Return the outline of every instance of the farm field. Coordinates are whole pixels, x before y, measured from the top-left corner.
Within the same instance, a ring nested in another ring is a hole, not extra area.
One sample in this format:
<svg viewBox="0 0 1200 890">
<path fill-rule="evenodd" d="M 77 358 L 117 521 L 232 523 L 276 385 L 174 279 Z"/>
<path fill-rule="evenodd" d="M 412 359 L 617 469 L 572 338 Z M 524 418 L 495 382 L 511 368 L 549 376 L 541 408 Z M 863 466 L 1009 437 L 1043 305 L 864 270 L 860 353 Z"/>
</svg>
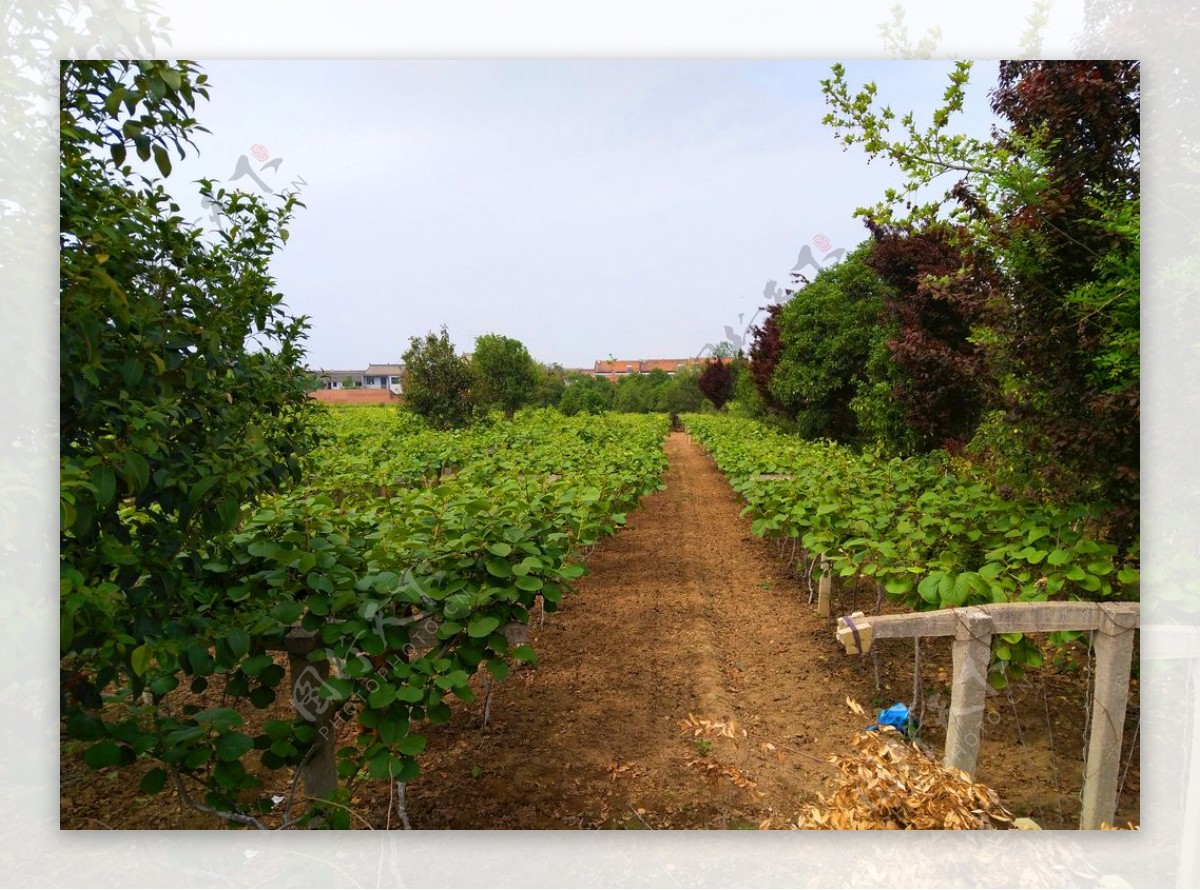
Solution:
<svg viewBox="0 0 1200 890">
<path fill-rule="evenodd" d="M 120 712 L 128 708 L 143 729 L 129 746 L 146 745 L 153 719 L 167 748 L 205 715 L 220 736 L 250 740 L 241 774 L 225 756 L 191 767 L 196 779 L 238 776 L 216 790 L 243 805 L 286 798 L 303 736 L 283 677 L 288 658 L 261 645 L 286 619 L 325 629 L 322 642 L 345 667 L 331 681 L 330 702 L 356 701 L 334 725 L 342 770 L 361 776 L 340 803 L 351 827 L 397 827 L 400 817 L 392 775 L 405 778 L 406 815 L 414 828 L 787 828 L 835 773 L 827 755 L 844 753 L 864 721 L 845 704 L 848 697 L 872 710 L 912 698 L 912 644 L 881 640 L 875 657 L 848 657 L 834 641 L 832 621 L 816 617 L 788 542 L 759 538 L 765 529 L 727 479 L 688 433 L 667 433 L 666 417 L 610 415 L 569 419 L 544 411 L 461 433 L 432 433 L 386 409 L 356 409 L 329 414 L 319 472 L 301 489 L 265 503 L 209 562 L 213 573 L 244 565 L 247 644 L 243 653 L 236 627 L 217 633 L 208 659 L 187 651 L 173 664 L 165 647 L 153 663 L 184 665 L 206 682 L 161 693 L 158 717 L 130 702 L 110 704 L 104 718 L 132 725 Z M 978 774 L 1016 815 L 1030 815 L 1046 828 L 1077 827 L 1087 700 L 1087 652 L 1065 641 L 1050 649 L 1062 664 L 1023 659 L 1024 672 L 989 697 Z M 71 743 L 61 761 L 63 828 L 220 828 L 224 820 L 185 807 L 170 787 L 155 796 L 145 792 L 151 757 L 89 767 L 88 746 Z M 1118 824 L 1138 821 L 1137 684 L 1127 718 Z M 387 624 L 373 641 L 374 616 L 409 617 L 417 612 L 437 615 L 440 659 L 413 652 L 400 662 L 384 657 L 412 643 L 412 624 Z M 835 588 L 835 613 L 907 609 L 907 588 L 881 600 L 861 579 Z M 922 646 L 922 687 L 926 702 L 944 701 L 949 692 L 949 642 L 935 639 Z M 939 753 L 943 736 L 934 705 L 919 738 Z M 501 629 L 528 621 L 528 642 L 514 644 Z M 276 802 L 259 813 L 268 826 L 282 818 Z M 292 545 L 303 530 L 314 564 Z"/>
</svg>

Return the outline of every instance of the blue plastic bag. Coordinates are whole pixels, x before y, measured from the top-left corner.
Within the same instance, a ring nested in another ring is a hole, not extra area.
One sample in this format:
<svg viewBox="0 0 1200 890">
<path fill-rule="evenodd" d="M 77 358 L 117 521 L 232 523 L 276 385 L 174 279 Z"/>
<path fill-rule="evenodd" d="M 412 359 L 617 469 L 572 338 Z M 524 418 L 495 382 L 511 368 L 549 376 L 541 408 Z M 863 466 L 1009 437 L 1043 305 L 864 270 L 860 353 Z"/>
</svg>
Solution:
<svg viewBox="0 0 1200 890">
<path fill-rule="evenodd" d="M 898 702 L 890 707 L 881 711 L 875 723 L 866 728 L 871 732 L 883 726 L 890 726 L 907 735 L 910 727 L 911 719 L 907 705 Z"/>
</svg>

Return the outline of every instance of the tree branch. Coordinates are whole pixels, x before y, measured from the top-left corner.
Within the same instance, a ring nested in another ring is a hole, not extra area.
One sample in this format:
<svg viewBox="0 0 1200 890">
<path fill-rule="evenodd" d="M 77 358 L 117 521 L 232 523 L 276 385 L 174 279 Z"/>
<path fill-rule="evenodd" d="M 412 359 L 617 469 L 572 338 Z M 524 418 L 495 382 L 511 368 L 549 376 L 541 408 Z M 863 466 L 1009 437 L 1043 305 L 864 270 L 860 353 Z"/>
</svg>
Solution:
<svg viewBox="0 0 1200 890">
<path fill-rule="evenodd" d="M 228 821 L 233 821 L 252 826 L 260 830 L 269 830 L 266 825 L 254 817 L 238 813 L 233 813 L 219 810 L 194 801 L 186 791 L 177 770 L 172 769 L 170 773 L 174 787 L 185 805 L 199 812 L 219 817 Z"/>
</svg>

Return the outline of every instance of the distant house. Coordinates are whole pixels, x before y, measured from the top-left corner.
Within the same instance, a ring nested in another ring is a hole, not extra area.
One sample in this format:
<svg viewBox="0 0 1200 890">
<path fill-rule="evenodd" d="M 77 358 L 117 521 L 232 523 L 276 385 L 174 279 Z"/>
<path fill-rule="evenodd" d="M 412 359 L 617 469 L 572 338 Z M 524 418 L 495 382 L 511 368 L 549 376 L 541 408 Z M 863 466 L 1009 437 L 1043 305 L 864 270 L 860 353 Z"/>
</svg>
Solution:
<svg viewBox="0 0 1200 890">
<path fill-rule="evenodd" d="M 709 359 L 686 358 L 682 359 L 597 360 L 591 370 L 583 372 L 596 377 L 600 377 L 611 380 L 618 380 L 628 376 L 646 374 L 656 370 L 664 371 L 668 376 L 674 376 L 678 371 L 692 366 L 705 364 Z M 722 363 L 729 363 L 734 361 L 730 358 L 721 358 Z"/>
<path fill-rule="evenodd" d="M 383 388 L 391 390 L 395 394 L 399 396 L 402 392 L 402 381 L 405 369 L 400 365 L 391 364 L 383 365 L 371 364 L 363 373 L 363 388 Z"/>
<path fill-rule="evenodd" d="M 387 389 L 397 396 L 402 395 L 404 371 L 403 366 L 395 364 L 370 364 L 366 370 L 330 370 L 322 369 L 316 372 L 324 390 L 357 389 Z"/>
<path fill-rule="evenodd" d="M 327 404 L 366 404 L 398 402 L 403 390 L 404 367 L 396 364 L 371 364 L 364 370 L 354 370 L 322 369 L 314 373 L 322 387 L 309 394 L 313 398 Z"/>
<path fill-rule="evenodd" d="M 363 370 L 326 370 L 322 369 L 316 373 L 324 390 L 336 390 L 346 388 L 363 388 Z"/>
</svg>

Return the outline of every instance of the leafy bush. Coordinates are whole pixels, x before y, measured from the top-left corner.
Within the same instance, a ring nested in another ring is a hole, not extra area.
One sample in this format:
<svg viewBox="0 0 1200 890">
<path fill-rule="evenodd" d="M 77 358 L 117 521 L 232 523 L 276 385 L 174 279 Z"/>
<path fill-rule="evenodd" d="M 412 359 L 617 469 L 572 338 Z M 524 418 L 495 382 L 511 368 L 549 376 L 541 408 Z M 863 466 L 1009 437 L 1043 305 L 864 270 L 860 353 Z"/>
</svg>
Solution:
<svg viewBox="0 0 1200 890">
<path fill-rule="evenodd" d="M 404 398 L 405 407 L 422 417 L 435 429 L 451 429 L 467 426 L 476 411 L 471 392 L 473 380 L 470 366 L 466 360 L 458 355 L 444 325 L 439 334 L 429 333 L 423 338 L 412 337 L 403 358 L 406 375 Z"/>
</svg>

